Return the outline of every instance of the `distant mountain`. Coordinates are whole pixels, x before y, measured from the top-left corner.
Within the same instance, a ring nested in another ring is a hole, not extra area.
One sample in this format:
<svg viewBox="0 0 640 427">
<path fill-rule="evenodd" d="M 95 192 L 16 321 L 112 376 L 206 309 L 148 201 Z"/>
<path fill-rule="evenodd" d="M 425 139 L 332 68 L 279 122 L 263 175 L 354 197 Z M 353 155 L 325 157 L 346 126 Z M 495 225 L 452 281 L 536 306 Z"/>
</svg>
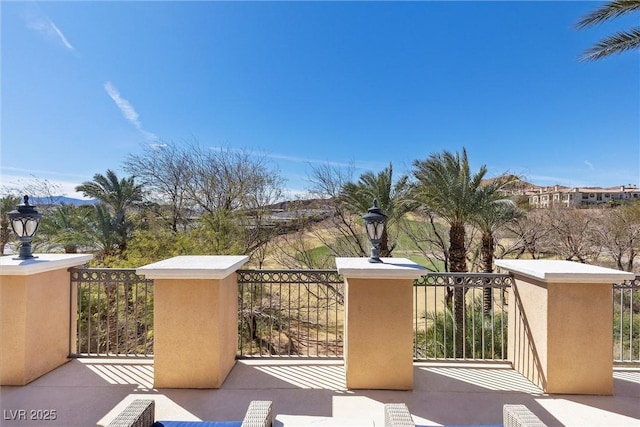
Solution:
<svg viewBox="0 0 640 427">
<path fill-rule="evenodd" d="M 34 197 L 30 198 L 30 203 L 41 206 L 48 205 L 61 205 L 63 204 L 79 206 L 88 205 L 94 205 L 100 202 L 96 199 L 77 199 L 64 196 L 52 196 L 50 197 Z"/>
<path fill-rule="evenodd" d="M 541 187 L 536 185 L 520 179 L 516 176 L 512 175 L 508 177 L 515 180 L 505 187 L 503 191 L 506 195 L 515 196 L 522 195 L 526 195 L 532 193 L 538 192 Z M 482 180 L 482 185 L 488 185 L 494 182 L 496 178 L 489 178 Z"/>
</svg>

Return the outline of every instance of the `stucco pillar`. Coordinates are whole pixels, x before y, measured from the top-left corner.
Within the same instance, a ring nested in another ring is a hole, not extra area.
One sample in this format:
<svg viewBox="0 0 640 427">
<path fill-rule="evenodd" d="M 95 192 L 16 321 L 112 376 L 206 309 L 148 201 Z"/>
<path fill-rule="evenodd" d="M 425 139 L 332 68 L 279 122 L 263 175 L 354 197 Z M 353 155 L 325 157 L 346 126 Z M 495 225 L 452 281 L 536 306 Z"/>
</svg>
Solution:
<svg viewBox="0 0 640 427">
<path fill-rule="evenodd" d="M 75 338 L 75 321 L 76 293 L 72 291 L 68 268 L 84 264 L 92 259 L 92 255 L 78 254 L 38 254 L 36 258 L 25 260 L 17 260 L 10 256 L 0 257 L 0 385 L 24 385 L 47 373 L 68 361 L 71 338 Z"/>
<path fill-rule="evenodd" d="M 496 260 L 496 265 L 510 272 L 515 278 L 513 292 L 509 302 L 508 354 L 514 368 L 548 393 L 608 395 L 613 394 L 613 317 L 612 284 L 636 277 L 631 273 L 568 261 L 550 260 Z"/>
<path fill-rule="evenodd" d="M 158 388 L 220 388 L 235 363 L 238 328 L 237 323 L 238 301 L 236 270 L 248 261 L 248 256 L 180 256 L 138 268 L 136 272 L 154 280 L 154 386 Z"/>
<path fill-rule="evenodd" d="M 337 271 L 345 278 L 345 312 L 344 355 L 347 389 L 373 389 L 412 390 L 413 384 L 413 281 L 427 272 L 424 268 L 407 259 L 399 258 L 383 258 L 383 263 L 369 263 L 367 258 L 336 258 Z"/>
</svg>

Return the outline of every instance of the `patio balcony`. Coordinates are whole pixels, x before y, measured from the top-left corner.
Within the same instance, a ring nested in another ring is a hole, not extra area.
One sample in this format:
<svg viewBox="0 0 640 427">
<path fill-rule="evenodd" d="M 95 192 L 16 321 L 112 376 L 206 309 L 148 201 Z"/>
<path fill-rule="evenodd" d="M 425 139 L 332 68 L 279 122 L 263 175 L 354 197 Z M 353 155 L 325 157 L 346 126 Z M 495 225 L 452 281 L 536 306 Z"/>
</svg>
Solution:
<svg viewBox="0 0 640 427">
<path fill-rule="evenodd" d="M 32 298 L 65 275 L 56 272 L 49 280 L 40 261 L 34 273 L 32 265 L 2 267 L 2 387 L 0 391 L 1 426 L 57 425 L 64 426 L 105 425 L 134 398 L 154 398 L 158 419 L 197 420 L 240 420 L 250 400 L 272 400 L 274 413 L 371 421 L 375 425 L 384 425 L 383 403 L 405 402 L 418 425 L 501 424 L 502 404 L 526 404 L 546 425 L 639 425 L 640 373 L 633 313 L 637 279 L 612 287 L 611 283 L 630 274 L 579 267 L 568 280 L 566 270 L 541 275 L 509 264 L 511 275 L 423 275 L 414 265 L 395 259 L 373 271 L 358 262 L 338 263 L 338 271 L 316 272 L 238 271 L 238 258 L 225 267 L 202 257 L 197 268 L 174 261 L 140 269 L 154 280 L 141 278 L 135 272 L 73 269 L 55 292 Z M 447 300 L 457 287 L 464 289 L 463 328 L 453 328 L 450 319 L 456 310 L 455 299 Z M 66 341 L 72 360 L 61 360 L 59 342 L 51 359 L 43 342 Z M 628 338 L 613 340 L 611 306 L 631 319 L 616 319 L 615 333 L 628 333 Z M 349 340 L 371 332 L 379 344 Z M 563 344 L 564 340 L 579 351 L 574 364 Z M 555 320 L 564 307 L 553 301 L 569 305 L 562 323 Z M 28 372 L 16 381 L 6 372 Z M 598 304 L 588 303 L 595 285 Z M 21 335 L 16 339 L 9 328 L 17 328 Z M 613 364 L 614 358 L 628 361 L 623 365 Z M 400 374 L 380 375 L 382 369 Z M 459 342 L 455 330 L 465 331 Z M 610 307 L 600 310 L 605 297 Z M 590 330 L 580 331 L 584 322 Z M 24 363 L 27 369 L 14 369 Z"/>
<path fill-rule="evenodd" d="M 333 417 L 343 419 L 370 420 L 377 426 L 384 426 L 383 403 L 405 402 L 416 422 L 422 425 L 437 425 L 502 424 L 502 404 L 524 404 L 549 426 L 637 426 L 640 419 L 640 369 L 616 367 L 613 373 L 614 391 L 612 396 L 558 395 L 546 394 L 513 369 L 510 364 L 417 362 L 413 366 L 414 386 L 412 391 L 373 390 L 347 390 L 345 382 L 344 363 L 338 360 L 289 360 L 261 359 L 239 360 L 220 389 L 154 389 L 153 384 L 153 358 L 84 358 L 73 360 L 25 386 L 3 386 L 0 391 L 1 425 L 9 427 L 53 426 L 72 427 L 105 426 L 129 403 L 137 398 L 153 398 L 156 402 L 156 418 L 161 419 L 190 420 L 240 420 L 251 400 L 272 400 L 275 414 Z M 55 411 L 55 420 L 33 420 L 31 416 L 44 416 L 46 411 Z"/>
</svg>

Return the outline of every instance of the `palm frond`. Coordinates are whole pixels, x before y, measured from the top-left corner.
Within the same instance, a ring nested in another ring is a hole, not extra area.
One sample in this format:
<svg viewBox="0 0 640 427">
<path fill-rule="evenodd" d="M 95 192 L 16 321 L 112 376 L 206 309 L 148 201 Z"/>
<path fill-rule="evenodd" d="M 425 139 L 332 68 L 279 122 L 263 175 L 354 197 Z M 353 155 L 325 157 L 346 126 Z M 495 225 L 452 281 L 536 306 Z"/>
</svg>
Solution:
<svg viewBox="0 0 640 427">
<path fill-rule="evenodd" d="M 479 203 L 478 190 L 487 171 L 486 166 L 482 166 L 477 173 L 471 173 L 466 149 L 463 148 L 462 153 L 453 153 L 446 151 L 439 153 L 433 154 L 425 161 L 414 161 L 414 175 L 418 182 L 413 192 L 413 198 L 417 201 L 428 206 L 432 211 L 437 213 L 450 224 L 457 224 L 462 223 L 468 219 L 473 211 L 478 209 Z"/>
<path fill-rule="evenodd" d="M 614 0 L 608 2 L 601 7 L 584 16 L 575 26 L 580 29 L 601 23 L 610 19 L 615 18 L 640 9 L 640 0 Z"/>
<path fill-rule="evenodd" d="M 596 60 L 609 55 L 622 53 L 622 52 L 640 47 L 640 27 L 636 27 L 626 32 L 619 32 L 602 40 L 584 52 L 584 53 L 580 60 L 587 61 Z"/>
</svg>

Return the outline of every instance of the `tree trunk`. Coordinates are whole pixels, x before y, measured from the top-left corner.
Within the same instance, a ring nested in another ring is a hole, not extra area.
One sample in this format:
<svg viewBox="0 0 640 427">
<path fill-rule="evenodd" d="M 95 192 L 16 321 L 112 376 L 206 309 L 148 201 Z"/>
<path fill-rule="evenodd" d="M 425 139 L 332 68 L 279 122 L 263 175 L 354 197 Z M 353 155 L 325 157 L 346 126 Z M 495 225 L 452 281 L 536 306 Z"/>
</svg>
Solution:
<svg viewBox="0 0 640 427">
<path fill-rule="evenodd" d="M 633 248 L 630 248 L 629 252 L 629 256 L 628 258 L 626 271 L 631 272 L 633 271 L 634 261 L 637 254 Z"/>
<path fill-rule="evenodd" d="M 389 257 L 391 256 L 391 252 L 388 245 L 388 236 L 386 228 L 385 229 L 381 237 L 379 248 L 380 257 Z"/>
<path fill-rule="evenodd" d="M 108 283 L 105 287 L 107 302 L 107 342 L 105 346 L 105 353 L 116 353 L 119 347 L 118 318 L 118 300 L 117 296 L 118 290 L 118 285 L 115 283 Z"/>
<path fill-rule="evenodd" d="M 465 355 L 464 347 L 466 326 L 465 317 L 465 303 L 466 287 L 458 286 L 454 288 L 454 307 L 455 329 L 455 358 L 463 358 Z M 464 223 L 451 224 L 450 233 L 450 262 L 451 272 L 467 272 L 466 262 L 465 233 Z"/>
<path fill-rule="evenodd" d="M 466 337 L 465 301 L 466 289 L 462 287 L 454 287 L 454 304 L 455 326 L 455 358 L 465 358 L 465 335 Z"/>
<path fill-rule="evenodd" d="M 481 250 L 481 256 L 483 273 L 493 273 L 493 268 L 494 240 L 491 232 L 483 232 Z M 491 287 L 483 287 L 483 312 L 485 316 L 489 316 L 493 307 L 493 293 Z M 490 283 L 489 279 L 488 283 Z"/>
<path fill-rule="evenodd" d="M 9 241 L 11 236 L 11 231 L 8 226 L 4 225 L 0 226 L 0 255 L 4 255 L 4 250 L 6 245 Z"/>
<path fill-rule="evenodd" d="M 450 247 L 449 251 L 450 269 L 451 272 L 467 272 L 465 240 L 465 233 L 464 224 L 452 224 L 450 230 Z"/>
</svg>

